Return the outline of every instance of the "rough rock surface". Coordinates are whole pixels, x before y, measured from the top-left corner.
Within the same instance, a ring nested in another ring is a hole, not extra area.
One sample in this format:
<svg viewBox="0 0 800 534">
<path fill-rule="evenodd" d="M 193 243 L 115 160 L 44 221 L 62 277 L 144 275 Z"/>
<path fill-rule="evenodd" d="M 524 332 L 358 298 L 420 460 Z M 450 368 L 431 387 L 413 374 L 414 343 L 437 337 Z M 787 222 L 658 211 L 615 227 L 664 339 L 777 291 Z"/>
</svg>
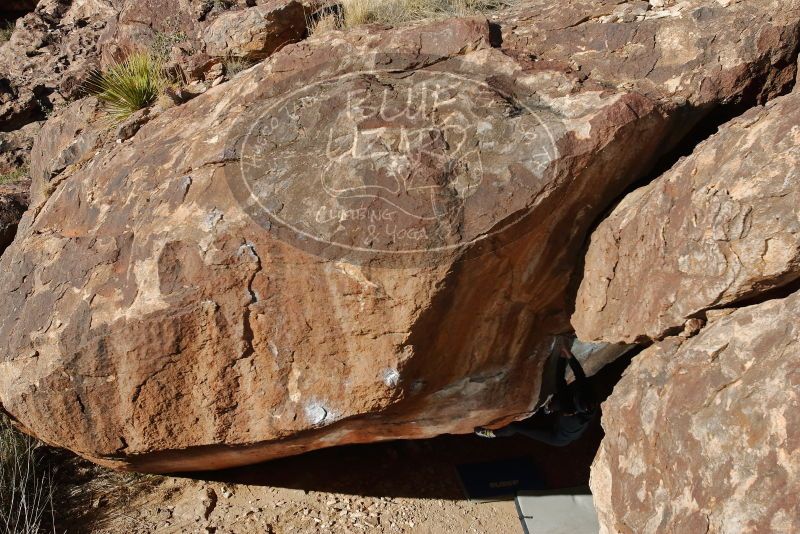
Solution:
<svg viewBox="0 0 800 534">
<path fill-rule="evenodd" d="M 99 52 L 97 44 L 100 33 L 115 10 L 110 0 L 41 0 L 32 11 L 17 20 L 14 31 L 9 41 L 0 45 L 0 173 L 11 169 L 29 167 L 29 157 L 34 138 L 48 115 L 65 106 L 82 93 L 84 83 L 92 71 L 99 66 Z"/>
<path fill-rule="evenodd" d="M 6 132 L 0 132 L 0 174 L 10 173 L 18 169 L 24 169 L 29 165 L 31 152 L 34 138 L 42 126 L 43 122 L 34 122 L 26 125 L 19 129 Z"/>
<path fill-rule="evenodd" d="M 302 3 L 295 0 L 275 0 L 269 3 L 248 9 L 227 12 L 217 17 L 204 31 L 203 38 L 206 53 L 211 56 L 221 57 L 230 56 L 256 60 L 265 58 L 281 47 L 300 40 L 306 35 L 306 12 Z"/>
<path fill-rule="evenodd" d="M 800 277 L 800 93 L 793 93 L 750 111 L 727 124 L 657 180 L 627 196 L 593 234 L 573 321 L 580 339 L 628 342 L 644 337 L 656 339 L 681 328 L 689 318 L 702 317 L 705 310 L 722 307 L 788 284 Z"/>
<path fill-rule="evenodd" d="M 30 172 L 32 180 L 31 196 L 33 205 L 38 206 L 47 198 L 54 187 L 51 182 L 69 166 L 89 161 L 101 143 L 104 130 L 108 130 L 108 121 L 103 121 L 101 106 L 96 98 L 90 97 L 75 101 L 59 112 L 50 117 L 34 140 L 30 162 Z"/>
<path fill-rule="evenodd" d="M 603 426 L 607 433 L 592 468 L 591 487 L 605 532 L 646 534 L 668 532 L 764 532 L 787 533 L 800 531 L 797 497 L 800 492 L 800 363 L 800 293 L 740 309 L 715 322 L 687 341 L 675 336 L 651 347 L 635 358 L 603 408 Z"/>
<path fill-rule="evenodd" d="M 535 0 L 495 17 L 503 38 L 483 19 L 446 20 L 397 30 L 373 27 L 331 33 L 283 48 L 264 63 L 149 121 L 130 140 L 101 149 L 91 161 L 63 172 L 41 210 L 27 212 L 17 239 L 0 261 L 0 293 L 10 312 L 0 315 L 0 404 L 34 435 L 105 463 L 152 472 L 216 468 L 264 460 L 337 444 L 470 432 L 476 426 L 526 417 L 537 405 L 540 373 L 556 334 L 569 330 L 569 286 L 589 227 L 628 185 L 648 172 L 660 155 L 713 107 L 731 102 L 758 103 L 789 89 L 795 76 L 800 18 L 796 2 L 686 2 L 622 22 L 606 18 L 618 2 L 597 1 L 562 4 Z M 383 203 L 392 201 L 391 233 L 376 234 L 358 219 L 362 209 L 382 223 Z M 360 160 L 352 140 L 361 138 L 379 148 Z M 261 144 L 248 145 L 254 124 Z M 670 55 L 681 44 L 680 63 Z M 359 187 L 372 193 L 365 205 Z M 409 96 L 420 99 L 409 113 Z"/>
<path fill-rule="evenodd" d="M 102 0 L 89 0 L 74 3 L 67 0 L 41 0 L 34 11 L 19 19 L 11 39 L 0 47 L 0 131 L 14 130 L 34 121 L 43 119 L 47 112 L 78 96 L 87 77 L 99 64 L 97 42 L 99 33 L 106 25 L 106 19 L 114 14 L 113 6 Z"/>
<path fill-rule="evenodd" d="M 158 53 L 168 57 L 173 48 L 185 48 L 189 56 L 200 51 L 199 34 L 206 23 L 207 12 L 204 6 L 209 6 L 214 3 L 200 2 L 189 0 L 121 0 L 113 16 L 109 18 L 107 27 L 98 39 L 104 65 L 123 58 L 132 50 L 154 49 Z"/>
</svg>

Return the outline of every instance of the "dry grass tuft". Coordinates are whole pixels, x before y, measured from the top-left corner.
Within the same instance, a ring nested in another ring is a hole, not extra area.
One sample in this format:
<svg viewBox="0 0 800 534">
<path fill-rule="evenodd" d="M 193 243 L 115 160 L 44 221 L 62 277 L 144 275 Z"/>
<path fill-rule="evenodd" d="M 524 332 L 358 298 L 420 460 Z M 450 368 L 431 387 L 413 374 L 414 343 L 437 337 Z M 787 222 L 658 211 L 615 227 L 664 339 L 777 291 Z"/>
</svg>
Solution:
<svg viewBox="0 0 800 534">
<path fill-rule="evenodd" d="M 375 23 L 395 26 L 420 20 L 473 15 L 495 11 L 511 5 L 515 0 L 341 0 L 340 11 L 326 14 L 309 23 L 309 33 L 321 33 L 334 29 L 348 29 L 359 25 Z"/>
<path fill-rule="evenodd" d="M 334 30 L 340 29 L 341 25 L 339 15 L 335 13 L 329 13 L 318 17 L 307 20 L 307 24 L 309 35 L 322 34 Z"/>
<path fill-rule="evenodd" d="M 235 57 L 228 57 L 223 63 L 225 75 L 229 78 L 231 78 L 243 71 L 251 67 L 255 64 L 254 62 L 243 58 Z"/>
<path fill-rule="evenodd" d="M 46 459 L 37 454 L 38 443 L 33 439 L 16 431 L 5 416 L 0 415 L 0 531 L 18 534 L 38 534 L 50 530 L 54 524 L 53 489 L 53 480 L 51 468 Z"/>
</svg>

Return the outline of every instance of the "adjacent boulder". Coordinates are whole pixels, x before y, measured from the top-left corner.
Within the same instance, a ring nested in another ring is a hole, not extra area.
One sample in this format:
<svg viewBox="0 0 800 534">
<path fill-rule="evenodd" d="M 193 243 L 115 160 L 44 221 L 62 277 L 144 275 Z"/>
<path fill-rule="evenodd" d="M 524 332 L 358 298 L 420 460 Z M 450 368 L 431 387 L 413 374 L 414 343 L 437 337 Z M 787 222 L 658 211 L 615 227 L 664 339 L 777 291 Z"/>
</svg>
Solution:
<svg viewBox="0 0 800 534">
<path fill-rule="evenodd" d="M 603 406 L 603 426 L 607 433 L 592 467 L 591 485 L 604 533 L 650 534 L 666 532 L 800 532 L 800 516 L 797 512 L 797 496 L 800 492 L 800 335 L 800 293 L 791 296 L 740 309 L 714 323 L 689 340 L 673 336 L 638 355 Z"/>
<path fill-rule="evenodd" d="M 657 180 L 627 196 L 593 234 L 586 260 L 584 277 L 579 291 L 573 323 L 580 339 L 631 342 L 644 338 L 657 339 L 682 328 L 687 319 L 703 318 L 706 310 L 725 306 L 789 284 L 800 277 L 800 92 L 751 110 L 722 128 Z"/>
<path fill-rule="evenodd" d="M 600 214 L 711 108 L 733 102 L 756 104 L 789 89 L 795 74 L 800 12 L 783 2 L 684 2 L 665 16 L 603 21 L 599 15 L 615 8 L 600 0 L 565 6 L 539 0 L 522 3 L 490 24 L 483 18 L 445 20 L 398 29 L 367 27 L 325 34 L 282 49 L 258 66 L 151 120 L 126 141 L 102 146 L 90 161 L 64 169 L 40 209 L 27 211 L 17 239 L 0 260 L 0 293 L 8 311 L 0 315 L 0 404 L 35 436 L 110 465 L 146 471 L 209 469 L 251 463 L 331 445 L 471 432 L 477 426 L 524 418 L 537 407 L 541 373 L 556 335 L 569 330 L 570 288 L 588 231 Z M 661 68 L 677 44 L 690 45 L 681 64 Z"/>
<path fill-rule="evenodd" d="M 257 60 L 265 58 L 281 47 L 301 40 L 307 32 L 306 11 L 302 3 L 296 0 L 274 0 L 270 2 L 247 9 L 226 12 L 217 17 L 204 31 L 203 38 L 206 53 L 211 56 L 224 57 L 236 57 Z"/>
<path fill-rule="evenodd" d="M 521 57 L 535 58 L 538 66 L 548 63 L 552 67 L 578 71 L 582 77 L 612 86 L 622 85 L 642 94 L 656 97 L 664 92 L 686 98 L 695 111 L 687 120 L 686 126 L 720 106 L 746 102 L 753 99 L 764 101 L 785 92 L 793 86 L 798 46 L 798 28 L 795 22 L 800 14 L 800 1 L 796 0 L 694 0 L 608 1 L 590 0 L 566 7 L 563 2 L 519 2 L 511 12 L 501 17 L 502 46 Z M 711 80 L 707 75 L 713 67 L 720 71 Z M 673 134 L 682 136 L 684 131 L 676 126 Z"/>
</svg>

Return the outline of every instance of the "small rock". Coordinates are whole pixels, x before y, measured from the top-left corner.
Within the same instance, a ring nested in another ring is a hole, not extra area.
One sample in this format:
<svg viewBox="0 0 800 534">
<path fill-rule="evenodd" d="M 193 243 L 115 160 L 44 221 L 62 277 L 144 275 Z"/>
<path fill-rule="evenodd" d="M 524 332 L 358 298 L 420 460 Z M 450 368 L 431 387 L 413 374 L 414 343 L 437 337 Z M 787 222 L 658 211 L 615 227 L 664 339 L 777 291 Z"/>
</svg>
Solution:
<svg viewBox="0 0 800 534">
<path fill-rule="evenodd" d="M 153 117 L 150 112 L 150 108 L 145 108 L 137 111 L 132 114 L 120 124 L 117 127 L 115 134 L 115 138 L 119 141 L 123 141 L 129 139 L 134 136 L 143 125 L 150 121 Z"/>
</svg>

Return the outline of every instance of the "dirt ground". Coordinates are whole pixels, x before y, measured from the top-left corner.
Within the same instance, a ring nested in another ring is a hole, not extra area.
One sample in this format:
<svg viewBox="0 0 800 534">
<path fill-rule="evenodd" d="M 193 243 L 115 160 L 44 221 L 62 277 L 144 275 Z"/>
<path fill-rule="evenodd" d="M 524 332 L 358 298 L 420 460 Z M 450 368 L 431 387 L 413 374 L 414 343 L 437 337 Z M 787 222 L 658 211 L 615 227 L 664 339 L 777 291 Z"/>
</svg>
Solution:
<svg viewBox="0 0 800 534">
<path fill-rule="evenodd" d="M 117 510 L 104 517 L 100 516 L 87 532 L 122 534 L 179 533 L 291 533 L 320 532 L 343 533 L 372 532 L 403 533 L 510 533 L 522 532 L 513 501 L 484 504 L 438 499 L 363 497 L 341 494 L 278 488 L 226 484 L 169 478 L 131 500 L 125 510 Z"/>
<path fill-rule="evenodd" d="M 473 436 L 445 436 L 425 441 L 402 441 L 327 449 L 277 461 L 224 471 L 192 474 L 193 478 L 134 476 L 105 471 L 84 462 L 86 482 L 77 482 L 71 503 L 81 503 L 64 527 L 69 533 L 147 534 L 156 533 L 303 533 L 310 532 L 350 533 L 367 532 L 448 534 L 453 533 L 485 533 L 510 534 L 522 532 L 513 499 L 488 504 L 466 501 L 456 469 L 458 465 L 509 459 L 531 459 L 549 487 L 573 487 L 587 484 L 590 464 L 602 434 L 598 426 L 591 429 L 585 439 L 559 450 L 519 437 L 486 440 Z"/>
</svg>

